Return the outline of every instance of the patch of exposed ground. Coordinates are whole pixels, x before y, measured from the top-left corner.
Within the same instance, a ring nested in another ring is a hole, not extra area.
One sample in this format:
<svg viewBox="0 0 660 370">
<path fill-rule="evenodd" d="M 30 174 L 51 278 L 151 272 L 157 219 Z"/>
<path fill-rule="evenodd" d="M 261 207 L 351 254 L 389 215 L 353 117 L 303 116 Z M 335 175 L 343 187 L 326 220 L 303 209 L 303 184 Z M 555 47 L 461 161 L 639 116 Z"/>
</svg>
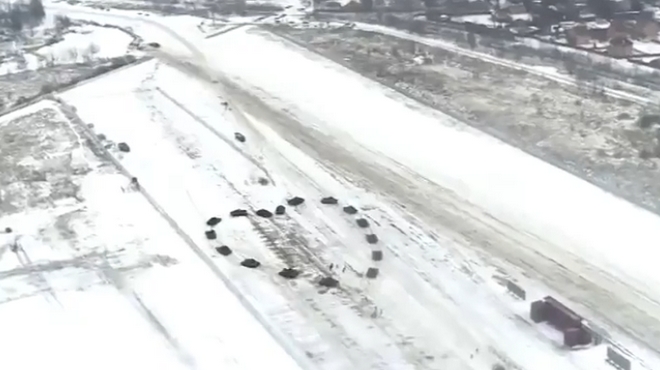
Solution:
<svg viewBox="0 0 660 370">
<path fill-rule="evenodd" d="M 53 108 L 44 108 L 29 114 L 6 120 L 0 122 L 0 188 L 2 189 L 0 205 L 0 214 L 9 214 L 29 208 L 37 207 L 42 208 L 52 206 L 59 201 L 68 199 L 79 200 L 79 183 L 81 178 L 92 170 L 89 160 L 93 155 L 87 148 L 77 129 Z"/>
<path fill-rule="evenodd" d="M 128 64 L 136 62 L 136 58 L 132 56 L 121 57 L 113 58 L 106 62 L 96 62 L 62 65 L 51 67 L 42 68 L 38 70 L 28 70 L 17 73 L 8 74 L 0 76 L 0 113 L 27 102 L 41 95 L 97 76 Z"/>
<path fill-rule="evenodd" d="M 1 149 L 0 164 L 0 185 L 3 190 L 3 198 L 0 204 L 0 210 L 4 213 L 9 213 L 25 208 L 37 206 L 73 196 L 76 192 L 76 187 L 71 180 L 73 169 L 69 166 L 72 160 L 71 153 L 75 141 L 73 132 L 60 120 L 55 120 L 57 112 L 52 109 L 44 109 L 34 113 L 4 122 L 0 127 L 0 145 Z"/>
<path fill-rule="evenodd" d="M 41 102 L 41 107 L 26 114 L 0 118 L 0 297 L 0 304 L 38 294 L 55 294 L 50 281 L 58 281 L 58 289 L 82 289 L 98 283 L 117 283 L 110 277 L 138 272 L 156 265 L 168 266 L 178 262 L 168 255 L 150 254 L 142 246 L 149 237 L 139 225 L 125 220 L 121 222 L 103 215 L 105 208 L 88 207 L 82 191 L 85 177 L 92 175 L 118 174 L 117 169 L 90 147 L 80 127 L 68 120 L 57 107 Z M 121 231 L 109 234 L 105 228 Z"/>
<path fill-rule="evenodd" d="M 603 96 L 601 92 L 581 86 L 567 86 L 520 71 L 492 64 L 414 42 L 356 30 L 335 31 L 278 27 L 277 32 L 311 48 L 323 55 L 461 120 L 529 153 L 545 160 L 633 202 L 660 213 L 660 172 L 658 166 L 660 132 L 653 126 L 641 128 L 637 120 L 646 112 L 644 106 Z"/>
</svg>

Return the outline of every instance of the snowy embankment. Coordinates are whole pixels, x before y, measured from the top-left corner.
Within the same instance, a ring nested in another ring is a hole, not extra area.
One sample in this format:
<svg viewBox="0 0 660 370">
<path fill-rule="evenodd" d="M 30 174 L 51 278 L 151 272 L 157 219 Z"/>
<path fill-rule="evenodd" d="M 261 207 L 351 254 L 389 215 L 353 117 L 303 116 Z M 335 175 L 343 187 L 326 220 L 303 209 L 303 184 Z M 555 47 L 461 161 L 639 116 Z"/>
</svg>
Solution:
<svg viewBox="0 0 660 370">
<path fill-rule="evenodd" d="M 660 297 L 660 278 L 652 252 L 660 241 L 660 218 L 609 194 L 588 183 L 439 113 L 435 113 L 386 91 L 382 87 L 310 53 L 298 50 L 247 29 L 241 29 L 213 40 L 209 50 L 223 50 L 212 61 L 218 69 L 247 85 L 264 90 L 268 95 L 278 97 L 282 109 L 288 109 L 315 119 L 308 122 L 337 137 L 350 136 L 366 147 L 400 163 L 484 209 L 493 216 L 515 227 L 553 243 L 559 249 L 537 251 L 559 261 L 566 260 L 568 256 L 576 256 L 604 271 L 619 276 L 655 298 Z"/>
<path fill-rule="evenodd" d="M 0 121 L 0 137 L 11 137 L 11 142 L 3 143 L 3 149 L 13 153 L 2 160 L 4 173 L 17 173 L 15 166 L 45 175 L 39 180 L 15 181 L 3 190 L 3 195 L 17 194 L 17 189 L 39 187 L 45 191 L 29 194 L 29 201 L 58 196 L 56 189 L 69 183 L 76 192 L 65 199 L 46 200 L 47 206 L 0 215 L 0 326 L 0 346 L 13 349 L 0 355 L 0 367 L 18 370 L 43 368 L 88 369 L 163 369 L 172 370 L 195 369 L 257 369 L 273 366 L 279 369 L 297 369 L 296 365 L 201 261 L 138 192 L 127 190 L 128 179 L 119 174 L 85 147 L 75 125 L 60 114 L 58 105 L 45 101 L 2 117 Z M 45 122 L 39 117 L 18 121 L 21 117 L 41 111 L 55 112 L 55 119 Z M 10 250 L 16 236 L 20 236 L 17 252 Z M 52 171 L 58 172 L 57 181 L 46 175 Z M 3 202 L 19 204 L 15 199 L 4 197 Z M 64 178 L 60 175 L 71 167 L 76 168 Z M 33 145 L 19 145 L 23 140 L 34 141 Z M 258 348 L 258 357 L 252 349 Z"/>
</svg>

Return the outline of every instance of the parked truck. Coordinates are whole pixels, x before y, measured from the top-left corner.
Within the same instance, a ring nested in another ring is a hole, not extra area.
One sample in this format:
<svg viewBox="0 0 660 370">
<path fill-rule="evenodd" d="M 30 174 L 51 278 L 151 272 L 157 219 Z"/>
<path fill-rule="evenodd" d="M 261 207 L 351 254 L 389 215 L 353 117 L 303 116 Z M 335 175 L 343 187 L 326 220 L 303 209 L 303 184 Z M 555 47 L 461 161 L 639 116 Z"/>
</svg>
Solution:
<svg viewBox="0 0 660 370">
<path fill-rule="evenodd" d="M 537 323 L 546 322 L 563 333 L 563 341 L 565 346 L 572 347 L 591 344 L 593 339 L 591 332 L 583 324 L 583 318 L 579 315 L 552 297 L 548 296 L 542 300 L 536 301 L 531 304 L 530 315 L 531 320 Z"/>
</svg>

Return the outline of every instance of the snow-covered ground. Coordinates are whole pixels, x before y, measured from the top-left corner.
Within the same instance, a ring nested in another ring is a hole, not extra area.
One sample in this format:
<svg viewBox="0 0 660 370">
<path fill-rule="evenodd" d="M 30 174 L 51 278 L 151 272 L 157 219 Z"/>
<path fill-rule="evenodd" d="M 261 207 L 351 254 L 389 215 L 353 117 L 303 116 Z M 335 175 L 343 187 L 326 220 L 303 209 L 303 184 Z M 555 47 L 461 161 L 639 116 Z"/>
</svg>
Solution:
<svg viewBox="0 0 660 370">
<path fill-rule="evenodd" d="M 190 41 L 201 41 L 205 35 L 197 28 L 203 19 L 188 16 L 174 17 L 167 17 L 151 15 L 142 12 L 112 9 L 105 11 L 84 7 L 78 7 L 60 3 L 51 3 L 46 5 L 48 10 L 53 14 L 66 16 L 72 19 L 91 20 L 100 24 L 107 24 L 129 28 L 136 34 L 141 36 L 145 42 L 157 42 L 161 44 L 163 50 L 173 54 L 190 57 Z M 178 32 L 185 34 L 185 38 L 172 31 L 166 24 L 172 24 Z"/>
<path fill-rule="evenodd" d="M 0 66 L 0 75 L 30 70 L 37 70 L 44 67 L 56 65 L 88 62 L 101 61 L 125 55 L 129 52 L 129 46 L 133 40 L 131 36 L 118 29 L 92 26 L 76 26 L 63 36 L 63 40 L 52 45 L 41 47 L 31 52 L 24 52 L 19 56 L 6 59 Z"/>
<path fill-rule="evenodd" d="M 570 283 L 576 276 L 561 284 L 554 283 L 554 288 L 597 311 L 621 327 L 656 343 L 657 335 L 649 332 L 647 319 L 659 317 L 657 284 L 660 278 L 648 253 L 660 239 L 658 218 L 583 181 L 435 112 L 431 112 L 399 97 L 341 68 L 294 47 L 282 47 L 283 42 L 247 29 L 241 29 L 215 39 L 209 50 L 223 50 L 212 60 L 215 67 L 265 100 L 300 117 L 306 125 L 347 143 L 355 140 L 362 146 L 392 159 L 457 196 L 481 207 L 485 212 L 533 237 L 515 249 L 511 240 L 501 245 L 493 239 L 488 242 L 487 251 L 520 265 L 519 260 L 536 267 L 526 272 L 551 283 L 561 271 L 556 269 L 544 271 L 541 256 L 558 262 L 592 284 L 593 292 L 573 290 L 578 286 Z M 626 307 L 638 313 L 622 315 L 620 309 L 596 298 L 598 286 L 608 292 L 616 289 L 618 297 L 628 301 Z M 239 47 L 247 43 L 255 47 L 248 50 Z M 327 95 L 323 91 L 344 93 Z M 648 298 L 639 301 L 638 294 Z M 438 207 L 443 207 L 437 194 Z M 271 73 L 275 65 L 279 73 Z M 258 55 L 269 55 L 266 60 Z M 430 211 L 417 209 L 422 214 Z"/>
<path fill-rule="evenodd" d="M 647 41 L 649 42 L 640 41 L 636 40 L 634 43 L 633 47 L 636 52 L 643 54 L 660 54 L 660 43 Z"/>
<path fill-rule="evenodd" d="M 247 85 L 262 89 L 301 113 L 313 112 L 316 119 L 314 125 L 321 125 L 338 137 L 351 136 L 367 147 L 386 155 L 474 203 L 482 206 L 495 216 L 551 241 L 567 251 L 575 253 L 609 271 L 617 271 L 637 278 L 644 286 L 653 281 L 660 282 L 654 262 L 647 259 L 644 252 L 660 240 L 660 219 L 583 181 L 484 135 L 470 130 L 447 117 L 441 122 L 422 112 L 415 112 L 378 90 L 361 87 L 368 83 L 336 66 L 269 40 L 269 36 L 241 29 L 218 38 L 216 42 L 223 55 L 214 59 L 218 69 L 230 74 Z M 313 90 L 346 92 L 329 96 L 322 93 L 312 94 Z M 266 65 L 277 66 L 279 73 L 273 73 Z M 487 146 L 489 155 L 479 155 Z M 359 106 L 382 107 L 373 110 Z M 246 43 L 255 48 L 242 48 Z M 268 54 L 267 60 L 258 56 Z"/>
<path fill-rule="evenodd" d="M 492 27 L 496 25 L 496 23 L 493 19 L 492 14 L 480 14 L 476 15 L 472 15 L 460 16 L 452 17 L 452 19 L 458 22 L 462 22 L 478 24 L 484 25 Z"/>
<path fill-rule="evenodd" d="M 32 54 L 25 54 L 21 57 L 18 57 L 11 60 L 0 63 L 0 75 L 19 72 L 25 70 L 36 70 L 43 66 L 43 64 L 36 55 Z M 23 60 L 15 60 L 19 58 Z"/>
<path fill-rule="evenodd" d="M 575 353 L 561 351 L 553 330 L 528 325 L 528 303 L 520 302 L 506 294 L 498 279 L 510 277 L 488 265 L 475 252 L 460 249 L 449 236 L 436 234 L 396 206 L 358 183 L 355 174 L 348 174 L 331 161 L 319 163 L 295 147 L 272 128 L 266 119 L 281 120 L 255 105 L 243 122 L 222 106 L 213 85 L 192 81 L 190 76 L 153 61 L 65 93 L 62 98 L 75 106 L 83 120 L 95 123 L 95 129 L 112 140 L 129 142 L 133 150 L 120 161 L 138 179 L 147 192 L 210 257 L 216 254 L 212 247 L 225 244 L 233 248 L 237 257 L 216 257 L 216 265 L 277 331 L 285 333 L 282 339 L 305 352 L 316 367 L 324 369 L 369 368 L 483 369 L 497 362 L 510 362 L 524 369 L 605 369 L 603 346 Z M 223 217 L 233 208 L 272 209 L 293 194 L 308 198 L 306 205 L 274 220 L 256 219 L 227 219 L 219 225 L 219 241 L 209 243 L 204 237 L 204 220 L 214 214 Z M 339 208 L 320 205 L 317 200 L 326 195 L 335 195 L 345 204 L 360 206 L 380 240 L 380 245 L 369 247 L 363 234 Z M 314 284 L 320 276 L 331 273 L 338 277 L 343 288 L 320 295 Z M 347 147 L 376 169 L 387 163 L 397 179 L 396 166 L 346 142 Z M 284 282 L 276 273 L 286 266 L 302 268 L 303 278 L 291 283 Z M 257 272 L 236 266 L 244 257 L 255 257 L 264 264 Z M 382 262 L 370 261 L 370 250 L 382 247 L 386 255 Z M 373 281 L 362 276 L 369 266 L 377 266 L 382 273 Z M 245 145 L 232 142 L 234 131 L 244 132 L 249 139 Z M 545 292 L 528 283 L 530 299 L 537 299 Z M 320 133 L 309 135 L 308 140 L 333 140 Z M 270 179 L 270 185 L 260 185 L 258 177 Z M 340 150 L 333 153 L 339 159 L 346 154 Z"/>
<path fill-rule="evenodd" d="M 84 145 L 79 128 L 62 115 L 57 104 L 43 102 L 0 118 L 0 140 L 3 150 L 1 182 L 3 201 L 0 211 L 0 296 L 0 344 L 6 349 L 0 359 L 3 368 L 26 370 L 43 368 L 84 369 L 218 369 L 257 369 L 272 366 L 283 369 L 297 369 L 298 365 L 244 308 L 237 299 L 183 240 L 138 192 L 127 190 L 129 180 Z M 19 248 L 15 252 L 10 249 L 17 239 Z"/>
<path fill-rule="evenodd" d="M 256 307 L 277 339 L 307 353 L 308 359 L 320 368 L 379 368 L 484 369 L 503 358 L 523 369 L 605 369 L 602 346 L 579 352 L 559 351 L 548 338 L 553 332 L 526 320 L 528 304 L 513 300 L 496 281 L 504 275 L 518 278 L 532 300 L 550 292 L 601 324 L 652 368 L 660 368 L 656 355 L 639 343 L 658 349 L 658 279 L 650 253 L 659 240 L 659 219 L 439 113 L 428 110 L 357 75 L 255 29 L 241 28 L 208 41 L 178 25 L 179 33 L 167 27 L 167 16 L 143 21 L 131 16 L 103 15 L 150 31 L 155 30 L 198 59 L 179 64 L 183 68 L 196 66 L 234 83 L 232 105 L 245 114 L 224 112 L 214 87 L 196 83 L 163 65 L 148 63 L 66 93 L 64 99 L 75 105 L 84 120 L 92 123 L 112 140 L 129 142 L 135 149 L 120 160 L 143 183 L 146 190 L 195 242 L 214 253 L 203 234 L 203 220 L 211 214 L 226 212 L 240 206 L 250 209 L 271 208 L 289 195 L 304 194 L 309 203 L 278 220 L 229 220 L 221 225 L 221 241 L 235 248 L 237 257 L 216 259 L 216 265 Z M 370 220 L 386 253 L 378 279 L 369 281 L 360 276 L 372 263 L 363 235 L 344 214 L 315 203 L 320 196 L 329 194 L 360 206 Z M 313 282 L 318 276 L 331 273 L 328 265 L 348 267 L 334 270 L 343 288 L 319 296 Z M 310 274 L 285 285 L 275 272 L 290 264 Z M 256 257 L 265 264 L 258 272 L 236 267 L 242 256 Z M 249 141 L 241 147 L 231 141 L 234 130 L 246 133 Z M 270 186 L 259 185 L 258 177 L 270 178 Z M 98 13 L 81 11 L 80 16 L 96 17 Z M 181 55 L 164 55 L 173 63 Z M 622 332 L 634 335 L 637 340 L 626 338 Z"/>
<path fill-rule="evenodd" d="M 70 33 L 65 34 L 63 40 L 55 44 L 40 49 L 36 52 L 45 59 L 51 59 L 56 64 L 89 62 L 94 60 L 111 58 L 125 55 L 129 50 L 129 45 L 133 40 L 131 36 L 117 29 L 92 26 L 83 26 L 81 27 L 72 27 Z"/>
</svg>

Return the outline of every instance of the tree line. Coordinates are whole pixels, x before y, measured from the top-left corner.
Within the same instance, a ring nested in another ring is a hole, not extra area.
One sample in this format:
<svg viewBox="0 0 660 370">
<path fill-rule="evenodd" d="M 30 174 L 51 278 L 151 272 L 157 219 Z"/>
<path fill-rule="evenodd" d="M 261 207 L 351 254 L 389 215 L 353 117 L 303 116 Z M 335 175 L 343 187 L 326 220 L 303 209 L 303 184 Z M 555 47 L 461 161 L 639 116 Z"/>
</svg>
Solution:
<svg viewBox="0 0 660 370">
<path fill-rule="evenodd" d="M 26 3 L 14 2 L 16 3 L 5 3 L 0 6 L 0 27 L 6 27 L 11 29 L 16 32 L 20 32 L 25 27 L 30 27 L 35 26 L 41 23 L 45 17 L 45 10 L 41 0 L 31 0 Z"/>
</svg>

